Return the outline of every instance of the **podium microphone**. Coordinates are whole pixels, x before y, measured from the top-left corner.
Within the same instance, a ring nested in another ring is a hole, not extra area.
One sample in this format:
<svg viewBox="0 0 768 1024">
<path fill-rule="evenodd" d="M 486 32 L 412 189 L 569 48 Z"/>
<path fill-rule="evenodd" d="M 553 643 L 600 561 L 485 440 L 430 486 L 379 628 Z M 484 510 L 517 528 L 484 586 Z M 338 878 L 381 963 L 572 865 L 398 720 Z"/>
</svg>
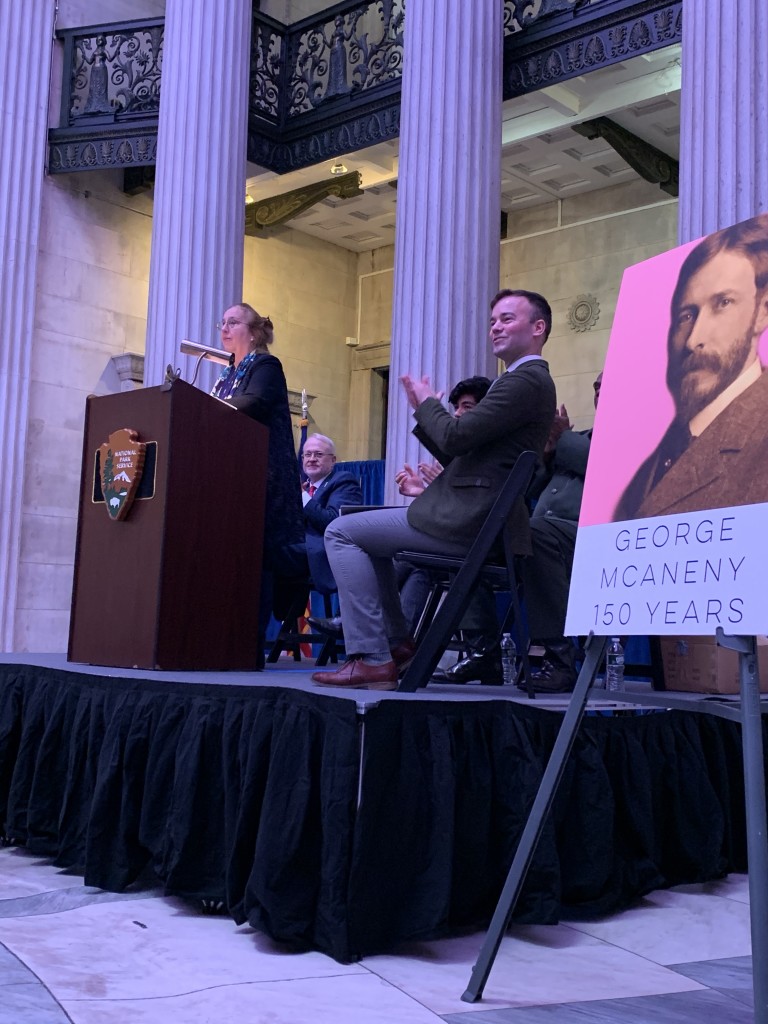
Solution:
<svg viewBox="0 0 768 1024">
<path fill-rule="evenodd" d="M 200 364 L 203 359 L 207 359 L 214 363 L 226 366 L 231 366 L 234 362 L 234 353 L 228 353 L 221 349 L 193 342 L 185 339 L 180 342 L 180 351 L 184 354 L 190 355 L 198 357 L 196 362 L 193 376 L 190 384 L 194 385 Z"/>
</svg>

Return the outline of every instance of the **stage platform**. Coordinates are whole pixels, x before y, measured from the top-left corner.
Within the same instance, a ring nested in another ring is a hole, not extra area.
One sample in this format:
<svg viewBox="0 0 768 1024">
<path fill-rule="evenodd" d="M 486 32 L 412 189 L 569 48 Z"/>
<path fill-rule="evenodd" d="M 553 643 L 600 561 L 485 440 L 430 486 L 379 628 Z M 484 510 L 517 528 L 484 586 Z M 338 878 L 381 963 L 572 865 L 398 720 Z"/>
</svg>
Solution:
<svg viewBox="0 0 768 1024">
<path fill-rule="evenodd" d="M 224 907 L 231 916 L 299 949 L 318 949 L 344 963 L 392 948 L 397 942 L 450 935 L 489 921 L 560 723 L 568 696 L 531 700 L 512 688 L 434 685 L 414 694 L 320 689 L 310 682 L 311 664 L 285 660 L 261 673 L 164 673 L 68 664 L 62 655 L 0 655 L 0 820 L 7 838 L 84 874 L 86 884 L 118 893 L 154 877 L 171 894 Z M 617 911 L 653 889 L 714 879 L 746 867 L 741 747 L 738 726 L 722 719 L 681 711 L 632 710 L 601 699 L 591 703 L 514 918 L 539 924 Z"/>
</svg>

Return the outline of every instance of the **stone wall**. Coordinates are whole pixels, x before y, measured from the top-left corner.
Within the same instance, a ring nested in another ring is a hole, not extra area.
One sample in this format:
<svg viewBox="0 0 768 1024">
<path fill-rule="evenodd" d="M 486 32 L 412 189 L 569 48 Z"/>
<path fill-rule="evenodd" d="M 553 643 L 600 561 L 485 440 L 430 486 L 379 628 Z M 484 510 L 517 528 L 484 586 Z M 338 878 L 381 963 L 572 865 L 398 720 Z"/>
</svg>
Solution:
<svg viewBox="0 0 768 1024">
<path fill-rule="evenodd" d="M 148 199 L 126 197 L 118 187 L 119 173 L 100 172 L 87 175 L 50 177 L 44 181 L 35 321 L 19 332 L 20 342 L 32 345 L 29 424 L 26 455 L 19 595 L 17 605 L 15 650 L 63 650 L 67 645 L 85 401 L 87 394 L 117 391 L 121 387 L 110 358 L 126 351 L 144 352 L 151 222 Z"/>
<path fill-rule="evenodd" d="M 357 255 L 294 229 L 286 227 L 269 230 L 263 238 L 246 237 L 243 297 L 263 313 L 269 314 L 273 320 L 275 340 L 272 351 L 283 363 L 289 388 L 299 391 L 303 388 L 314 397 L 309 412 L 311 429 L 335 438 L 340 460 L 349 457 L 349 439 L 347 410 L 351 351 L 345 344 L 346 337 L 355 335 L 357 319 Z"/>
<path fill-rule="evenodd" d="M 520 287 L 542 292 L 553 308 L 553 330 L 544 351 L 557 387 L 558 403 L 564 403 L 576 427 L 583 429 L 592 425 L 594 416 L 592 382 L 603 365 L 624 268 L 649 258 L 676 245 L 677 203 L 643 181 L 594 192 L 536 208 L 508 221 L 508 239 L 502 242 L 500 276 L 502 287 Z M 586 330 L 573 330 L 568 316 L 581 294 L 595 298 L 599 307 L 598 321 Z"/>
</svg>

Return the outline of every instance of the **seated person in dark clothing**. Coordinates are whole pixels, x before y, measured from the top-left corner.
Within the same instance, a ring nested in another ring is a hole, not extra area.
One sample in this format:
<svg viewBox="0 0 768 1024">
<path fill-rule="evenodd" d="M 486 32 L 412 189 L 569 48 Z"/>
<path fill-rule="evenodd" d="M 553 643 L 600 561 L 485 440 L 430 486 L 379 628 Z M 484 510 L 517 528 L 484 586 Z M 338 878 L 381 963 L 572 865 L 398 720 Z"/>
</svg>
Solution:
<svg viewBox="0 0 768 1024">
<path fill-rule="evenodd" d="M 571 640 L 563 636 L 578 522 L 591 439 L 592 431 L 573 431 L 565 406 L 561 406 L 555 417 L 545 451 L 542 465 L 533 480 L 529 494 L 538 497 L 531 520 L 532 557 L 523 560 L 522 576 L 529 628 L 533 644 L 544 647 L 544 660 L 541 668 L 532 673 L 535 690 L 542 692 L 565 692 L 573 689 L 576 679 L 576 662 L 577 648 Z M 594 383 L 594 404 L 597 409 L 602 377 L 600 373 Z"/>
<path fill-rule="evenodd" d="M 359 480 L 351 473 L 337 467 L 334 441 L 321 434 L 313 434 L 307 439 L 302 454 L 303 471 L 307 478 L 303 488 L 305 543 L 294 552 L 297 558 L 302 559 L 315 590 L 325 594 L 336 591 L 336 584 L 328 562 L 323 539 L 326 527 L 339 515 L 340 508 L 344 505 L 359 505 L 364 502 Z"/>
<path fill-rule="evenodd" d="M 487 392 L 491 383 L 489 378 L 482 376 L 476 376 L 461 381 L 455 385 L 449 395 L 448 401 L 454 408 L 454 418 L 459 418 L 466 412 L 474 408 Z M 406 463 L 395 477 L 400 493 L 408 497 L 415 497 L 421 494 L 444 468 L 437 462 L 433 461 L 429 463 L 419 463 L 417 473 Z"/>
</svg>

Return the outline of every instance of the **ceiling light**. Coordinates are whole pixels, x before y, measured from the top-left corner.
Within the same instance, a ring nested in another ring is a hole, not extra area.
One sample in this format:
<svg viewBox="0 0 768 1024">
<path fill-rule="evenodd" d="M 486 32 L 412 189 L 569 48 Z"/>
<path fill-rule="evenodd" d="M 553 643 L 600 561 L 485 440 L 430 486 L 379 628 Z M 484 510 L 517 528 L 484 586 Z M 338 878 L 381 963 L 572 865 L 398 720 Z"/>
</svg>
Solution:
<svg viewBox="0 0 768 1024">
<path fill-rule="evenodd" d="M 342 162 L 338 161 L 332 164 L 330 168 L 330 173 L 336 175 L 347 173 L 348 169 Z"/>
</svg>

